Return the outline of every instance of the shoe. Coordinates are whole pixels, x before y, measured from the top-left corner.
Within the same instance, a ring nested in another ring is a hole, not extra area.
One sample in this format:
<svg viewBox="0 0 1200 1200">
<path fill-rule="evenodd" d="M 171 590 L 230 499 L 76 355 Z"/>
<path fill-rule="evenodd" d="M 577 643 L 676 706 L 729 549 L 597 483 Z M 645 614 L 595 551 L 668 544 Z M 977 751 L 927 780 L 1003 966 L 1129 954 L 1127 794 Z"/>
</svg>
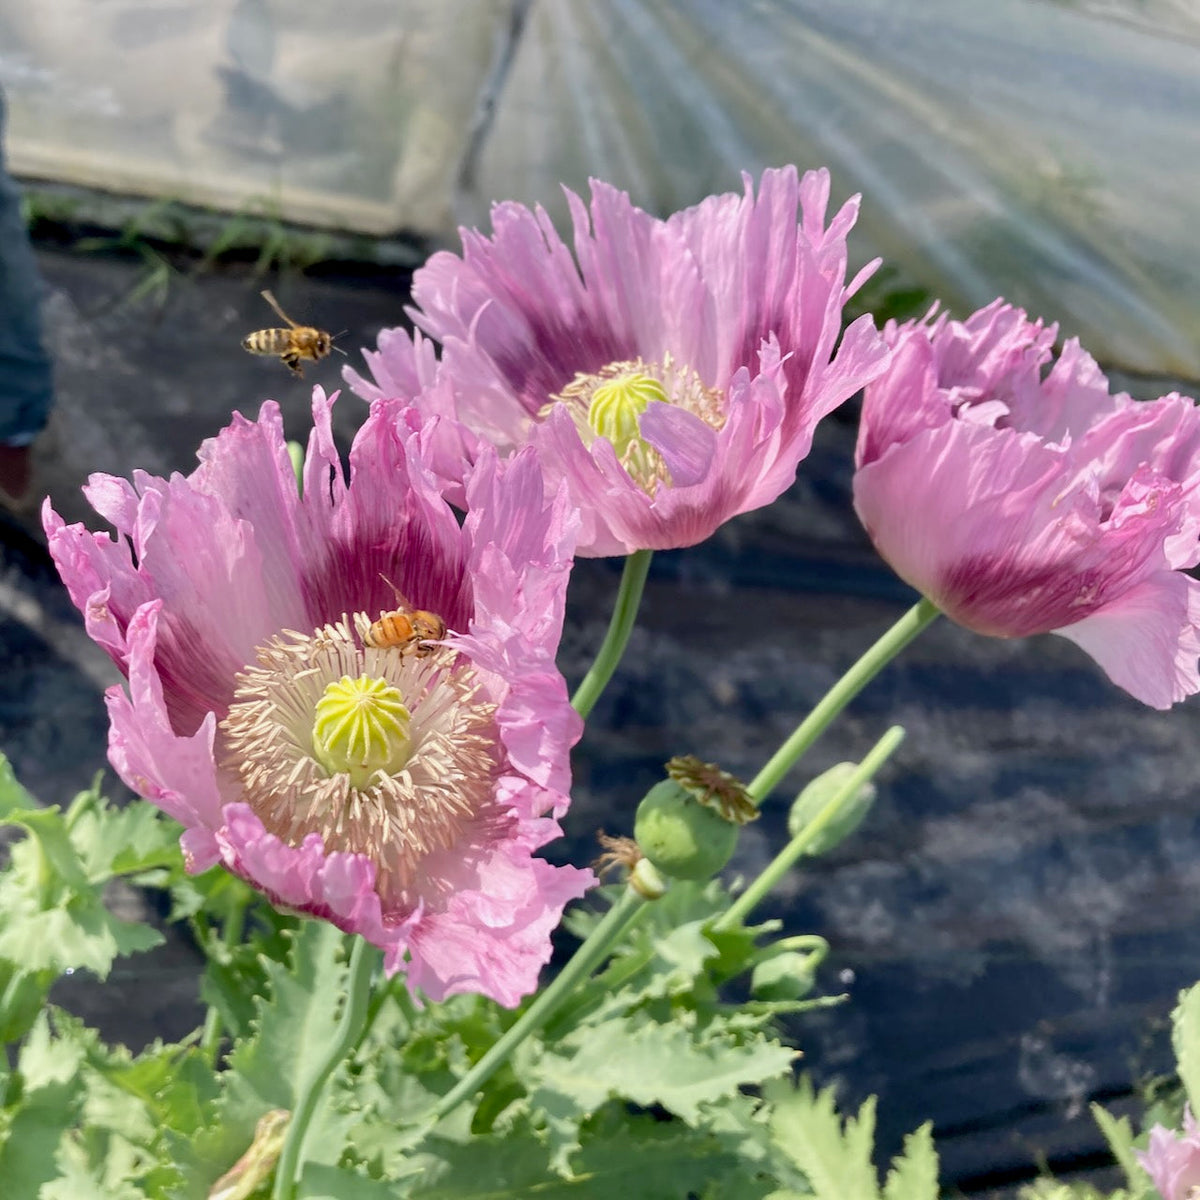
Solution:
<svg viewBox="0 0 1200 1200">
<path fill-rule="evenodd" d="M 16 446 L 0 443 L 0 505 L 14 513 L 23 513 L 30 508 L 34 500 L 32 492 L 33 469 L 31 445 Z"/>
</svg>

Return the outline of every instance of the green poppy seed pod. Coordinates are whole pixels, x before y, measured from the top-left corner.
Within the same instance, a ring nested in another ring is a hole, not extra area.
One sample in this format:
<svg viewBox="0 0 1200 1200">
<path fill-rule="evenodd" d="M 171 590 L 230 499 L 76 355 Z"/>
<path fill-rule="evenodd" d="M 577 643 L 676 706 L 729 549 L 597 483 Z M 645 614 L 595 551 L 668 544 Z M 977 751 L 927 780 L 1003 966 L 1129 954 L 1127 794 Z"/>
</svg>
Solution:
<svg viewBox="0 0 1200 1200">
<path fill-rule="evenodd" d="M 634 836 L 643 854 L 664 875 L 683 880 L 705 880 L 711 878 L 730 860 L 737 840 L 738 826 L 722 816 L 719 811 L 702 803 L 675 780 L 667 779 L 654 786 L 640 802 L 635 817 Z"/>
<path fill-rule="evenodd" d="M 757 964 L 751 975 L 751 992 L 756 999 L 771 1001 L 787 1001 L 803 999 L 812 989 L 815 982 L 816 960 L 814 955 L 792 951 L 778 954 Z"/>
<path fill-rule="evenodd" d="M 808 784 L 800 793 L 792 805 L 788 818 L 788 834 L 795 839 L 812 821 L 818 817 L 858 767 L 857 763 L 843 762 L 834 765 Z M 863 822 L 877 795 L 874 783 L 866 782 L 843 802 L 805 849 L 807 856 L 818 856 L 831 850 L 854 831 Z"/>
</svg>

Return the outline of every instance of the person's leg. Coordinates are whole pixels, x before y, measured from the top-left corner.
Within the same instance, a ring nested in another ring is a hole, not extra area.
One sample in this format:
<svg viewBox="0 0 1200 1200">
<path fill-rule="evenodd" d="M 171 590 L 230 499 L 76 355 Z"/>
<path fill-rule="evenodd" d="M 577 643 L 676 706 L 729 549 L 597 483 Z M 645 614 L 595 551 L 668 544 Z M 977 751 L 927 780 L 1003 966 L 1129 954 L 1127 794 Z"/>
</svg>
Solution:
<svg viewBox="0 0 1200 1200">
<path fill-rule="evenodd" d="M 46 424 L 53 398 L 52 367 L 42 343 L 39 307 L 40 284 L 34 257 L 21 214 L 19 192 L 8 175 L 3 156 L 3 138 L 5 118 L 4 99 L 0 93 L 0 494 L 10 502 L 22 499 L 30 486 L 31 443 Z"/>
</svg>

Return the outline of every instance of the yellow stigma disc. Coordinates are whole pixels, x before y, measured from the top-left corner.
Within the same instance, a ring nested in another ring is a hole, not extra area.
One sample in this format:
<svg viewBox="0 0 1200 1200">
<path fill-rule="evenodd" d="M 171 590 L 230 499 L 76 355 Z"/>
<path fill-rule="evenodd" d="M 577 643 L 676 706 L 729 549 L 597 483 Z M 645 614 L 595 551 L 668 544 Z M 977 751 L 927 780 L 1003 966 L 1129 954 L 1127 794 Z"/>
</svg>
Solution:
<svg viewBox="0 0 1200 1200">
<path fill-rule="evenodd" d="M 346 676 L 327 685 L 316 705 L 312 730 L 314 757 L 331 773 L 346 773 L 355 789 L 366 788 L 377 773 L 393 774 L 404 766 L 411 753 L 409 733 L 410 714 L 398 689 L 384 680 L 364 675 L 354 680 Z"/>
</svg>

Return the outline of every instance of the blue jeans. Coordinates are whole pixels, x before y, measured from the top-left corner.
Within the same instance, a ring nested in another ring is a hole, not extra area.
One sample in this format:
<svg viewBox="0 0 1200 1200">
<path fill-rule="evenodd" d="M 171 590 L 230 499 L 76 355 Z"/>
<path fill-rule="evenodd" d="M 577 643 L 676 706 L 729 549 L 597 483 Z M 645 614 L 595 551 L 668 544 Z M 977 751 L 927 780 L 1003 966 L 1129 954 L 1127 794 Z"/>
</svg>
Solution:
<svg viewBox="0 0 1200 1200">
<path fill-rule="evenodd" d="M 39 309 L 40 283 L 35 260 L 20 210 L 20 194 L 5 170 L 3 155 L 4 101 L 0 93 L 0 442 L 18 446 L 30 442 L 46 423 L 53 400 L 52 368 L 43 346 Z"/>
</svg>

